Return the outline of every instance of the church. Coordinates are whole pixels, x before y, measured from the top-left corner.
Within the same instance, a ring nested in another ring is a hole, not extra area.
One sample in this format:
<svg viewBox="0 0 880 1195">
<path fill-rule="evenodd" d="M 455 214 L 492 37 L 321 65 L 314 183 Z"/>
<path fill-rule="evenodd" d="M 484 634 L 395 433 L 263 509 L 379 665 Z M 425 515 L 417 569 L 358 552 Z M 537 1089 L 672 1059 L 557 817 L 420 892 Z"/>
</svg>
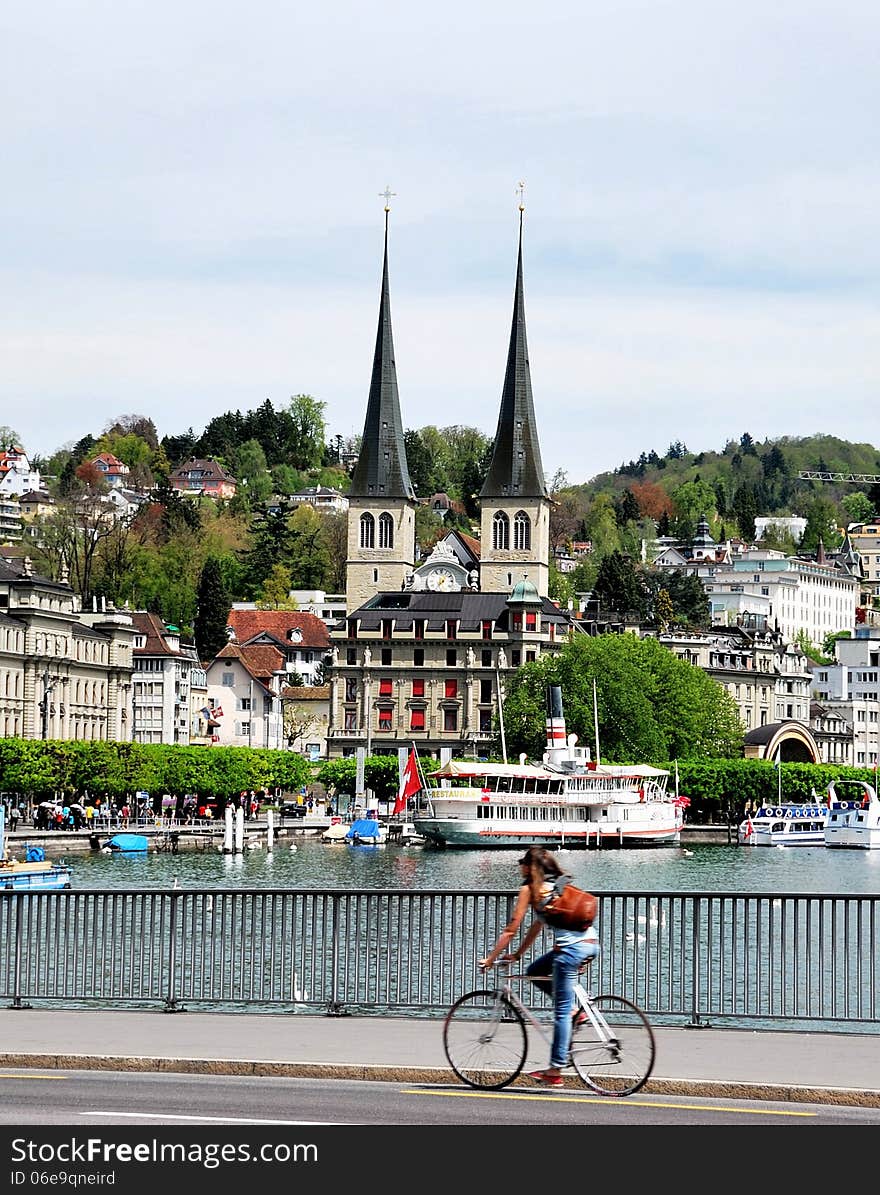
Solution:
<svg viewBox="0 0 880 1195">
<path fill-rule="evenodd" d="M 509 347 L 492 457 L 481 493 L 480 540 L 454 530 L 440 540 L 425 560 L 416 560 L 415 515 L 418 502 L 408 473 L 393 346 L 388 259 L 389 208 L 385 209 L 384 255 L 377 336 L 361 448 L 349 493 L 345 619 L 331 631 L 329 758 L 351 756 L 362 746 L 368 755 L 388 754 L 414 744 L 420 755 L 437 755 L 447 747 L 455 757 L 501 754 L 498 726 L 499 698 L 509 671 L 561 647 L 572 629 L 569 615 L 548 598 L 551 502 L 544 478 L 533 401 L 526 334 L 522 259 L 523 208 L 520 204 L 517 267 Z"/>
</svg>

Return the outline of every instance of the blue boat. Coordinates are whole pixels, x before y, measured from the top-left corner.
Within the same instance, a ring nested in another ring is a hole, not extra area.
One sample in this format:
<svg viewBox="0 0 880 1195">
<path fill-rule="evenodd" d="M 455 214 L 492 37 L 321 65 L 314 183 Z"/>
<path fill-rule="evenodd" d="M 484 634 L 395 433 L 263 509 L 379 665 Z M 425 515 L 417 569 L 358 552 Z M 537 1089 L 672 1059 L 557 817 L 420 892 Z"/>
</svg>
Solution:
<svg viewBox="0 0 880 1195">
<path fill-rule="evenodd" d="M 354 821 L 345 835 L 345 842 L 356 845 L 379 845 L 384 843 L 386 838 L 385 830 L 375 818 L 362 818 Z"/>
<path fill-rule="evenodd" d="M 146 835 L 131 833 L 118 833 L 107 841 L 105 849 L 115 852 L 130 854 L 135 853 L 145 853 L 148 849 L 148 839 Z"/>
<path fill-rule="evenodd" d="M 70 889 L 72 881 L 71 869 L 63 862 L 54 863 L 46 860 L 43 848 L 38 846 L 27 846 L 24 861 L 8 857 L 5 827 L 5 810 L 0 806 L 0 891 L 40 891 Z"/>
</svg>

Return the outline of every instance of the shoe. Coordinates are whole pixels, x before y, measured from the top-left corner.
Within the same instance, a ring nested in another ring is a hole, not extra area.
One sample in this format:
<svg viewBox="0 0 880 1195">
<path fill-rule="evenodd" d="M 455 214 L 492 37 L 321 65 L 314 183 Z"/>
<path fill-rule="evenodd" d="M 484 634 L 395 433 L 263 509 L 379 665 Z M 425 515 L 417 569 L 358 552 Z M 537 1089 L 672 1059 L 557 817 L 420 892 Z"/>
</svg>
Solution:
<svg viewBox="0 0 880 1195">
<path fill-rule="evenodd" d="M 528 1077 L 535 1082 L 544 1086 L 557 1087 L 564 1086 L 564 1081 L 562 1076 L 558 1074 L 553 1074 L 545 1070 L 537 1070 L 539 1071 L 529 1072 Z"/>
<path fill-rule="evenodd" d="M 572 1027 L 573 1029 L 587 1022 L 588 1018 L 585 1012 L 579 1009 L 574 1013 L 572 1015 Z"/>
</svg>

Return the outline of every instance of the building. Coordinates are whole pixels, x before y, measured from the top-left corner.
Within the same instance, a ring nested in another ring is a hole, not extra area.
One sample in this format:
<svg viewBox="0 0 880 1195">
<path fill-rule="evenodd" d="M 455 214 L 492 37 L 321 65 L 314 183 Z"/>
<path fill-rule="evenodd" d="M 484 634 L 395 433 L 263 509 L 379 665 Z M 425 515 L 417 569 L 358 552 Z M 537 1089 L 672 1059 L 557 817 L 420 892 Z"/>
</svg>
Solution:
<svg viewBox="0 0 880 1195">
<path fill-rule="evenodd" d="M 305 504 L 311 505 L 320 512 L 333 513 L 345 513 L 348 508 L 348 500 L 346 496 L 331 487 L 318 486 L 307 488 L 290 495 L 290 502 L 300 505 Z"/>
<path fill-rule="evenodd" d="M 0 494 L 0 542 L 7 544 L 17 543 L 21 540 L 23 527 L 20 503 L 16 496 Z"/>
<path fill-rule="evenodd" d="M 683 660 L 701 669 L 724 687 L 736 703 L 745 731 L 785 721 L 797 721 L 808 725 L 810 716 L 810 675 L 807 659 L 801 649 L 785 642 L 782 636 L 762 623 L 750 626 L 715 626 L 708 630 L 673 629 L 658 635 L 658 641 Z"/>
<path fill-rule="evenodd" d="M 18 497 L 31 490 L 41 490 L 41 478 L 39 472 L 33 469 L 23 448 L 16 446 L 0 450 L 0 495 L 6 496 L 13 495 Z"/>
<path fill-rule="evenodd" d="M 796 545 L 800 543 L 807 525 L 807 521 L 804 517 L 790 516 L 760 516 L 755 518 L 755 538 L 759 541 L 763 539 L 768 530 L 774 531 L 778 534 L 788 534 Z"/>
<path fill-rule="evenodd" d="M 812 689 L 814 700 L 827 709 L 835 712 L 850 725 L 852 734 L 852 765 L 856 767 L 875 767 L 880 752 L 880 627 L 857 625 L 853 637 L 835 640 L 835 661 L 830 664 L 814 664 L 812 671 Z"/>
<path fill-rule="evenodd" d="M 481 494 L 481 540 L 453 531 L 437 543 L 427 559 L 417 562 L 413 520 L 417 503 L 407 468 L 393 349 L 388 269 L 388 213 L 386 209 L 384 254 L 378 326 L 364 430 L 349 495 L 346 619 L 331 630 L 329 755 L 394 753 L 414 742 L 422 753 L 484 754 L 498 751 L 499 696 L 508 670 L 561 647 L 572 625 L 568 615 L 548 599 L 550 502 L 542 469 L 527 350 L 522 264 L 522 208 L 509 350 L 492 458 Z"/>
<path fill-rule="evenodd" d="M 322 681 L 324 664 L 330 645 L 328 628 L 325 622 L 314 614 L 301 610 L 264 610 L 245 603 L 235 603 L 229 613 L 227 624 L 227 634 L 231 642 L 243 646 L 271 646 L 280 653 L 281 667 L 288 679 L 292 673 L 298 674 L 301 683 L 310 687 Z"/>
<path fill-rule="evenodd" d="M 329 726 L 329 707 L 330 685 L 286 687 L 281 690 L 282 710 L 287 749 L 304 755 L 313 761 L 327 757 L 327 738 Z"/>
<path fill-rule="evenodd" d="M 169 483 L 174 490 L 188 497 L 210 497 L 216 499 L 229 499 L 235 496 L 237 485 L 235 478 L 221 465 L 213 459 L 192 459 L 172 471 L 169 476 Z"/>
<path fill-rule="evenodd" d="M 816 560 L 787 556 L 775 550 L 750 548 L 733 560 L 731 566 L 719 568 L 704 580 L 713 622 L 723 621 L 727 611 L 765 616 L 769 624 L 790 642 L 796 642 L 803 633 L 813 645 L 821 646 L 828 636 L 855 626 L 861 580 L 839 559 L 828 560 L 821 551 Z"/>
<path fill-rule="evenodd" d="M 851 525 L 848 529 L 848 538 L 853 548 L 860 556 L 864 571 L 865 590 L 869 599 L 876 599 L 880 605 L 880 520 L 876 519 L 871 522 Z"/>
<path fill-rule="evenodd" d="M 165 624 L 157 614 L 136 611 L 131 616 L 135 634 L 133 657 L 133 740 L 142 743 L 190 744 L 209 742 L 210 736 L 207 719 L 199 707 L 193 711 L 192 688 L 204 702 L 207 695 L 207 678 L 193 645 L 183 643 L 177 626 Z"/>
<path fill-rule="evenodd" d="M 131 737 L 132 646 L 134 631 L 130 614 L 96 602 L 92 612 L 83 612 L 78 597 L 66 581 L 56 582 L 34 573 L 30 558 L 18 559 L 0 558 L 0 732 L 3 736 L 35 739 L 129 741 Z"/>
<path fill-rule="evenodd" d="M 313 614 L 324 622 L 328 629 L 346 615 L 345 593 L 329 594 L 322 590 L 302 590 L 294 589 L 289 591 L 289 598 L 295 603 L 300 611 Z"/>
<path fill-rule="evenodd" d="M 241 645 L 231 642 L 207 667 L 208 709 L 213 741 L 222 746 L 243 746 L 256 748 L 283 749 L 286 745 L 282 712 L 281 694 L 287 680 L 284 655 L 277 647 L 266 644 Z"/>
<path fill-rule="evenodd" d="M 126 488 L 130 471 L 128 466 L 111 453 L 104 452 L 99 454 L 89 462 L 101 476 L 110 489 Z"/>
</svg>

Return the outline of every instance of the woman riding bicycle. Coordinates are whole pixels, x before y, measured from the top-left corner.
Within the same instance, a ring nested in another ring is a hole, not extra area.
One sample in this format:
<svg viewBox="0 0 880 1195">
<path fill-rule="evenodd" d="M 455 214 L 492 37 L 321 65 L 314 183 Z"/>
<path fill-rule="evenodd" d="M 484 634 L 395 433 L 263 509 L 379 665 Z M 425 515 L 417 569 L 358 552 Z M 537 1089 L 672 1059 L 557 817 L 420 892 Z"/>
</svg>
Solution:
<svg viewBox="0 0 880 1195">
<path fill-rule="evenodd" d="M 541 909 L 554 888 L 555 879 L 565 874 L 550 851 L 532 846 L 519 861 L 522 883 L 512 917 L 487 956 L 479 961 L 481 969 L 489 969 L 509 946 L 530 907 L 535 918 L 515 951 L 503 954 L 503 961 L 517 961 L 545 927 L 552 929 L 554 940 L 553 948 L 530 964 L 525 972 L 543 992 L 554 995 L 554 1026 L 550 1062 L 546 1069 L 529 1073 L 529 1078 L 548 1086 L 563 1086 L 562 1071 L 568 1062 L 573 1024 L 578 1020 L 572 1013 L 575 986 L 579 970 L 587 960 L 598 954 L 598 934 L 592 926 L 583 932 L 549 926 L 543 919 Z"/>
</svg>

